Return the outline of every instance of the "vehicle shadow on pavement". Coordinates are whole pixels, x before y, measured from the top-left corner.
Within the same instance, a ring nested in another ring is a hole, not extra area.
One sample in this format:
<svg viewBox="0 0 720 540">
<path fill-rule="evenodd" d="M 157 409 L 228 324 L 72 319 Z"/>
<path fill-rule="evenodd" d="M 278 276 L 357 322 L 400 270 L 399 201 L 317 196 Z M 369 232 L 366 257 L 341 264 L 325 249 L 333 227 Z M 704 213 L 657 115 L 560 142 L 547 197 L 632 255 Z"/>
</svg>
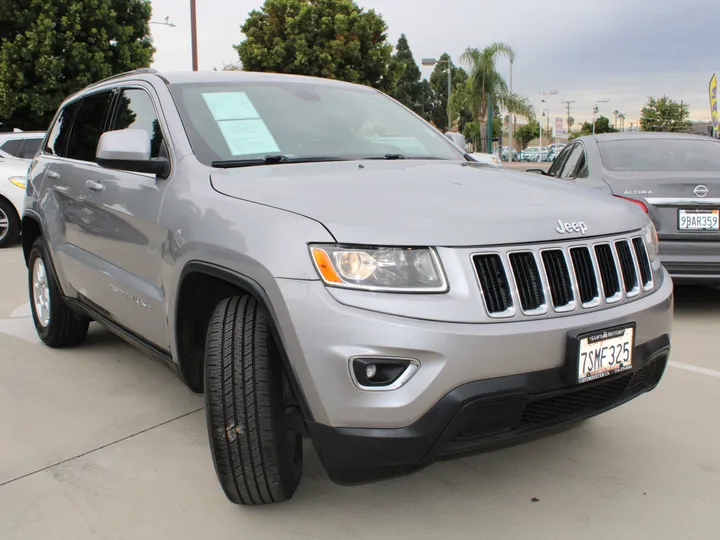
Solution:
<svg viewBox="0 0 720 540">
<path fill-rule="evenodd" d="M 675 297 L 675 313 L 692 314 L 697 314 L 701 312 L 715 312 L 720 311 L 720 288 L 704 286 L 676 286 L 674 291 Z"/>
</svg>

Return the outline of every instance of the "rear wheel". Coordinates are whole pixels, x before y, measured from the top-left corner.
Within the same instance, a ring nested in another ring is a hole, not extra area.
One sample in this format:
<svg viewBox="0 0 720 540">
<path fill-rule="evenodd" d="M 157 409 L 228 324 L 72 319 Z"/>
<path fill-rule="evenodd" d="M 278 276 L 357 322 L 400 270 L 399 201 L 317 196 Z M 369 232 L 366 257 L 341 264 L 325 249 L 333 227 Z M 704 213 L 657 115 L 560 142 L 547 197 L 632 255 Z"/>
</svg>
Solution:
<svg viewBox="0 0 720 540">
<path fill-rule="evenodd" d="M 254 505 L 282 502 L 292 497 L 300 481 L 302 469 L 302 439 L 300 434 L 292 430 L 286 420 L 286 407 L 290 400 L 278 351 L 273 339 L 265 312 L 252 296 L 224 299 L 216 308 L 209 324 L 205 356 L 205 399 L 209 439 L 217 477 L 228 499 L 237 504 Z"/>
<path fill-rule="evenodd" d="M 28 267 L 29 271 L 29 293 L 34 324 L 39 337 L 47 345 L 54 348 L 60 348 L 78 345 L 85 339 L 89 325 L 89 319 L 72 311 L 65 303 L 60 292 L 58 284 L 49 261 L 46 248 L 42 238 L 38 238 L 33 245 L 29 257 Z"/>
</svg>

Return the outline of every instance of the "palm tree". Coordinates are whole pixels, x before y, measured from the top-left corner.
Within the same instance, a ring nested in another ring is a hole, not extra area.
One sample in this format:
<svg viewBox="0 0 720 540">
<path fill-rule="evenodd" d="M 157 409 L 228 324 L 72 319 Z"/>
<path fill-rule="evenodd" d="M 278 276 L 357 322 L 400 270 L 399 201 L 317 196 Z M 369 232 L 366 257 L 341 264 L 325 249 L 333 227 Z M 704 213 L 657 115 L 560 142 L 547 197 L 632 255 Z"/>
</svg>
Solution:
<svg viewBox="0 0 720 540">
<path fill-rule="evenodd" d="M 496 42 L 482 50 L 475 48 L 467 48 L 459 60 L 469 68 L 469 76 L 465 87 L 458 97 L 452 108 L 464 106 L 471 110 L 478 121 L 481 129 L 481 133 L 485 133 L 489 115 L 496 109 L 505 109 L 509 112 L 530 118 L 534 115 L 534 110 L 527 98 L 515 93 L 511 93 L 505 80 L 496 70 L 496 62 L 501 57 L 505 57 L 512 61 L 515 61 L 515 54 L 511 47 L 504 43 Z"/>
<path fill-rule="evenodd" d="M 620 114 L 619 110 L 618 110 L 613 111 L 613 112 L 615 119 L 613 128 L 614 127 L 616 130 L 617 128 L 618 117 L 620 116 Z"/>
</svg>

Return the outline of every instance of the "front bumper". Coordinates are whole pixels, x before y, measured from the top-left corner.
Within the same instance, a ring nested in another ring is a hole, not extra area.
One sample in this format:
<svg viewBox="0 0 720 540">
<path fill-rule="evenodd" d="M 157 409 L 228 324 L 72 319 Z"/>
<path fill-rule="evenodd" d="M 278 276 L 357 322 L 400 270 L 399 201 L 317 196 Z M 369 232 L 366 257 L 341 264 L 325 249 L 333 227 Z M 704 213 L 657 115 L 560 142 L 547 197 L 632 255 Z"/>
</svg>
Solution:
<svg viewBox="0 0 720 540">
<path fill-rule="evenodd" d="M 715 285 L 720 284 L 720 242 L 714 241 L 697 242 L 661 240 L 658 258 L 677 284 L 708 284 Z"/>
<path fill-rule="evenodd" d="M 388 429 L 334 428 L 314 422 L 308 425 L 314 445 L 331 479 L 340 484 L 360 483 L 411 472 L 442 458 L 497 448 L 534 437 L 564 425 L 602 413 L 653 389 L 661 379 L 667 364 L 670 344 L 668 336 L 664 335 L 635 348 L 635 370 L 582 385 L 569 386 L 563 383 L 562 368 L 473 382 L 452 390 L 415 423 L 405 428 Z"/>
<path fill-rule="evenodd" d="M 340 304 L 320 282 L 278 279 L 279 298 L 272 298 L 284 338 L 286 351 L 314 422 L 333 428 L 399 429 L 414 425 L 451 391 L 468 383 L 563 369 L 565 363 L 567 334 L 580 329 L 603 329 L 626 323 L 636 323 L 635 343 L 638 347 L 670 333 L 672 324 L 672 281 L 658 272 L 655 291 L 635 301 L 600 310 L 553 318 L 485 324 L 453 323 L 423 320 L 384 314 Z M 415 359 L 421 366 L 408 382 L 396 390 L 376 392 L 363 391 L 354 384 L 350 372 L 350 358 L 359 357 L 397 357 Z"/>
</svg>

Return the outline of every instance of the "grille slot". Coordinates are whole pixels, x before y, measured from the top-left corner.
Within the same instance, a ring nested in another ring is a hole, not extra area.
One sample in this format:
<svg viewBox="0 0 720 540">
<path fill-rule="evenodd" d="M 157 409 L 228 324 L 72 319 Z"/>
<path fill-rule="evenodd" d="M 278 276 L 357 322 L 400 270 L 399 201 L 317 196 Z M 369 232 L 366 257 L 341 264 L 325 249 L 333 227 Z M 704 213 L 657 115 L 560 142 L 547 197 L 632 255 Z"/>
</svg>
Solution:
<svg viewBox="0 0 720 540">
<path fill-rule="evenodd" d="M 619 276 L 611 248 L 609 244 L 602 244 L 595 246 L 595 252 L 601 277 L 605 297 L 607 300 L 615 298 L 620 292 L 620 287 Z"/>
<path fill-rule="evenodd" d="M 560 250 L 550 250 L 542 252 L 543 263 L 549 285 L 554 308 L 560 308 L 565 307 L 571 304 L 573 300 L 573 294 L 570 275 L 564 253 Z"/>
<path fill-rule="evenodd" d="M 545 296 L 538 266 L 533 253 L 529 252 L 524 252 L 520 253 L 511 253 L 509 257 L 522 309 L 526 312 L 536 311 L 542 309 L 545 305 Z"/>
<path fill-rule="evenodd" d="M 652 284 L 652 273 L 650 264 L 646 249 L 642 239 L 640 238 L 633 238 L 632 242 L 634 247 L 639 266 L 642 283 L 645 288 L 649 288 Z"/>
<path fill-rule="evenodd" d="M 474 261 L 483 294 L 486 307 L 489 313 L 497 315 L 505 312 L 512 308 L 512 298 L 507 278 L 501 257 L 496 254 L 489 254 L 475 256 Z"/>
<path fill-rule="evenodd" d="M 598 286 L 597 280 L 593 266 L 592 259 L 588 248 L 584 247 L 572 248 L 570 252 L 581 301 L 584 304 L 590 304 L 599 297 Z"/>
<path fill-rule="evenodd" d="M 628 242 L 623 240 L 615 243 L 615 245 L 625 286 L 626 293 L 631 293 L 635 292 L 638 286 L 638 276 L 631 250 Z"/>
</svg>

